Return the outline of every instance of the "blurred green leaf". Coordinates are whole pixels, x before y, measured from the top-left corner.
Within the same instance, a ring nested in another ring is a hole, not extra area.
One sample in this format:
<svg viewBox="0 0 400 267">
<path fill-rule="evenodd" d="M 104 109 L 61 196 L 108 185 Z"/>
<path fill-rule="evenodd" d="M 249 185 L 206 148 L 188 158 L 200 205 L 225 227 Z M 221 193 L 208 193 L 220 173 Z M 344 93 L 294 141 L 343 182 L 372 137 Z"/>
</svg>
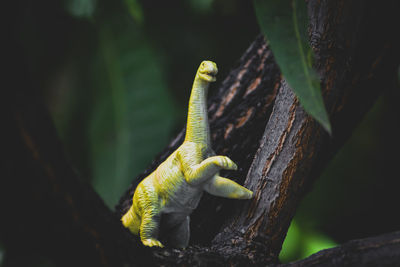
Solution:
<svg viewBox="0 0 400 267">
<path fill-rule="evenodd" d="M 139 23 L 142 23 L 144 18 L 143 14 L 143 10 L 141 5 L 140 4 L 137 0 L 125 0 L 125 4 L 128 8 L 130 14 L 135 21 Z"/>
<path fill-rule="evenodd" d="M 66 8 L 69 13 L 75 17 L 90 18 L 92 17 L 95 10 L 97 4 L 97 0 L 67 0 L 66 3 Z"/>
<path fill-rule="evenodd" d="M 206 13 L 211 11 L 212 10 L 212 6 L 214 2 L 214 0 L 190 0 L 189 3 L 192 9 L 197 12 Z"/>
<path fill-rule="evenodd" d="M 306 2 L 303 0 L 283 0 L 279 1 L 267 0 L 254 0 L 256 15 L 262 31 L 267 38 L 270 44 L 276 60 L 286 80 L 296 94 L 305 110 L 319 122 L 331 134 L 331 128 L 328 116 L 324 106 L 323 100 L 320 89 L 318 76 L 312 68 L 312 51 L 307 39 L 307 15 Z"/>
<path fill-rule="evenodd" d="M 334 247 L 337 245 L 334 241 L 324 234 L 316 231 L 312 228 L 313 229 L 298 223 L 295 218 L 291 223 L 289 228 L 280 253 L 279 258 L 281 262 L 285 263 L 305 258 L 321 250 Z"/>
<path fill-rule="evenodd" d="M 281 262 L 290 262 L 291 260 L 299 258 L 299 257 L 301 253 L 301 233 L 299 228 L 295 220 L 292 220 L 291 224 L 289 228 L 280 253 L 279 258 Z"/>
<path fill-rule="evenodd" d="M 321 233 L 311 232 L 306 235 L 306 238 L 304 242 L 304 247 L 303 252 L 301 256 L 302 259 L 307 257 L 324 249 L 332 248 L 338 245 L 335 242 L 325 235 Z"/>
<path fill-rule="evenodd" d="M 131 24 L 120 27 L 119 23 L 107 23 L 100 26 L 100 53 L 104 60 L 96 63 L 99 68 L 96 77 L 99 90 L 92 116 L 90 131 L 91 153 L 93 165 L 93 183 L 96 190 L 110 207 L 114 205 L 136 175 L 146 168 L 152 159 L 167 142 L 174 122 L 174 111 L 172 99 L 168 93 L 162 69 L 157 56 L 138 28 Z"/>
</svg>

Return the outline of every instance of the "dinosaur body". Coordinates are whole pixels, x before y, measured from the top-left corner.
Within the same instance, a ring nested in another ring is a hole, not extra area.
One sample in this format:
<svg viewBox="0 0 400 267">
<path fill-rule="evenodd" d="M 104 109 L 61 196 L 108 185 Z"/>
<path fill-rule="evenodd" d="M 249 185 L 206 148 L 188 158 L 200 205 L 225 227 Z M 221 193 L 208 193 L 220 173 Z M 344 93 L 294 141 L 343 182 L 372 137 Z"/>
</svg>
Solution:
<svg viewBox="0 0 400 267">
<path fill-rule="evenodd" d="M 134 193 L 132 206 L 122 218 L 123 225 L 136 235 L 140 235 L 142 243 L 147 246 L 156 246 L 163 247 L 162 243 L 158 240 L 161 216 L 168 230 L 169 242 L 172 246 L 183 248 L 188 245 L 190 235 L 189 226 L 189 216 L 197 206 L 204 191 L 217 196 L 239 199 L 248 199 L 252 197 L 252 192 L 231 180 L 219 176 L 220 169 L 237 170 L 236 164 L 226 156 L 216 156 L 211 146 L 206 103 L 209 84 L 214 81 L 217 70 L 216 64 L 210 61 L 203 61 L 196 74 L 189 103 L 187 129 L 185 139 L 181 146 L 176 150 L 147 177 L 138 185 Z"/>
</svg>

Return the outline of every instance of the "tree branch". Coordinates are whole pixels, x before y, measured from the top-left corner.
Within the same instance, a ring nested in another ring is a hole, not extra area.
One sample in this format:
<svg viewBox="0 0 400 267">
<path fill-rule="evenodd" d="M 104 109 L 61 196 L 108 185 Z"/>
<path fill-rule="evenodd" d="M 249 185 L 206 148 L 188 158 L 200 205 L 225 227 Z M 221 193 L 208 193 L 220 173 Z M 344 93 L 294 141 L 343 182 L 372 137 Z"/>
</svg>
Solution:
<svg viewBox="0 0 400 267">
<path fill-rule="evenodd" d="M 369 238 L 350 241 L 338 247 L 330 249 L 323 250 L 303 260 L 288 264 L 280 265 L 278 266 L 289 266 L 293 267 L 310 266 L 388 266 L 395 266 L 399 264 L 400 260 L 400 231 L 392 233 Z"/>
<path fill-rule="evenodd" d="M 1 179 L 0 192 L 0 209 L 4 215 L 0 221 L 0 237 L 7 247 L 7 256 L 14 255 L 13 264 L 17 261 L 19 266 L 29 266 L 37 255 L 47 255 L 58 266 L 73 266 L 77 265 L 96 266 L 121 266 L 130 265 L 144 266 L 135 258 L 146 257 L 146 262 L 151 264 L 153 259 L 150 255 L 150 249 L 145 248 L 130 235 L 122 226 L 118 218 L 108 209 L 100 198 L 89 185 L 81 182 L 78 175 L 65 158 L 62 147 L 48 113 L 43 104 L 34 97 L 30 97 L 26 94 L 19 94 L 14 98 L 9 99 L 6 119 L 2 121 L 6 126 L 4 131 L 7 142 L 3 148 L 6 158 L 3 170 L 6 175 Z"/>
<path fill-rule="evenodd" d="M 278 91 L 273 111 L 263 134 L 260 147 L 248 172 L 248 151 L 241 138 L 235 138 L 225 148 L 217 147 L 217 153 L 227 154 L 244 167 L 241 174 L 247 173 L 245 185 L 256 192 L 254 200 L 232 204 L 231 200 L 226 200 L 207 197 L 203 199 L 201 205 L 192 217 L 192 244 L 211 244 L 214 253 L 218 253 L 224 257 L 225 263 L 233 266 L 245 262 L 260 264 L 276 263 L 287 230 L 299 202 L 312 183 L 333 155 L 347 139 L 357 124 L 382 92 L 379 88 L 392 86 L 397 65 L 399 61 L 398 42 L 394 36 L 382 30 L 393 24 L 395 5 L 395 0 L 384 6 L 377 6 L 373 1 L 309 1 L 310 29 L 311 43 L 316 54 L 315 67 L 321 78 L 321 87 L 333 127 L 333 137 L 329 137 L 315 121 L 306 114 L 284 80 L 255 87 L 257 77 L 244 82 L 240 71 L 247 69 L 255 70 L 260 68 L 259 64 L 246 59 L 245 55 L 236 71 L 236 79 L 226 79 L 221 88 L 227 91 L 219 105 L 210 100 L 210 111 L 211 119 L 234 96 L 239 92 L 246 91 L 252 88 L 265 89 L 265 95 L 274 96 L 270 92 Z M 224 144 L 222 137 L 234 133 L 237 128 L 232 128 L 226 120 L 212 120 L 213 143 L 219 145 Z M 155 161 L 149 172 L 165 158 L 183 140 L 178 137 L 168 151 Z M 131 186 L 129 198 L 123 197 L 120 207 L 124 211 L 128 206 L 135 186 Z M 204 261 L 210 258 L 209 252 L 198 249 L 201 255 L 205 254 Z M 263 53 L 268 61 L 270 53 L 267 47 Z M 258 135 L 247 130 L 255 141 Z M 263 70 L 274 65 L 264 64 Z M 258 39 L 246 54 L 257 45 Z M 231 112 L 236 112 L 233 104 Z M 251 124 L 251 116 L 247 123 Z M 221 222 L 224 225 L 221 232 Z"/>
<path fill-rule="evenodd" d="M 377 7 L 364 1 L 310 1 L 309 5 L 311 37 L 316 55 L 315 66 L 321 78 L 321 86 L 326 106 L 330 115 L 333 131 L 332 139 L 327 135 L 317 123 L 306 114 L 285 82 L 281 83 L 273 112 L 266 127 L 261 144 L 244 185 L 255 191 L 255 199 L 237 212 L 234 217 L 228 220 L 223 231 L 213 241 L 213 247 L 221 253 L 232 255 L 245 255 L 256 263 L 270 263 L 276 261 L 287 230 L 298 204 L 313 181 L 334 154 L 348 138 L 357 124 L 382 92 L 377 88 L 393 86 L 393 79 L 399 59 L 398 42 L 390 34 L 386 35 L 379 32 L 391 20 L 373 21 L 374 16 L 388 13 L 387 7 Z M 356 12 L 360 7 L 364 7 L 365 13 Z M 372 33 L 376 37 L 373 41 L 368 38 Z M 264 255 L 270 255 L 266 259 Z"/>
</svg>

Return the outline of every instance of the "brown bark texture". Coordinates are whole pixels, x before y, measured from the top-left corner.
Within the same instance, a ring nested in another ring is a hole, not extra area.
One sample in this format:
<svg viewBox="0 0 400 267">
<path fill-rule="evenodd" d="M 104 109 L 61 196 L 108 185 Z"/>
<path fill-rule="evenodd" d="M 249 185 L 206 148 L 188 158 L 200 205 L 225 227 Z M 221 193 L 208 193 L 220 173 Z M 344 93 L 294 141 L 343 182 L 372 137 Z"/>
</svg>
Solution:
<svg viewBox="0 0 400 267">
<path fill-rule="evenodd" d="M 59 266 L 85 265 L 90 266 L 216 266 L 275 265 L 287 230 L 299 202 L 328 161 L 350 135 L 353 129 L 386 87 L 393 86 L 397 66 L 400 60 L 396 35 L 391 29 L 397 22 L 398 2 L 394 0 L 385 3 L 357 0 L 309 0 L 308 4 L 310 24 L 309 31 L 312 48 L 316 54 L 315 67 L 321 78 L 321 87 L 334 132 L 331 137 L 303 110 L 289 86 L 281 75 L 268 45 L 262 36 L 257 37 L 225 80 L 211 94 L 209 101 L 209 114 L 213 147 L 217 153 L 231 157 L 239 165 L 239 171 L 222 174 L 244 185 L 255 192 L 254 200 L 238 201 L 206 196 L 191 217 L 191 246 L 185 250 L 146 248 L 120 224 L 119 217 L 129 208 L 134 190 L 138 183 L 152 171 L 183 141 L 184 129 L 154 161 L 148 169 L 135 180 L 122 198 L 115 213 L 111 212 L 89 185 L 83 183 L 64 155 L 62 147 L 47 111 L 36 95 L 38 90 L 24 88 L 25 84 L 17 79 L 13 81 L 13 87 L 3 104 L 6 109 L 3 123 L 6 136 L 3 151 L 4 176 L 0 182 L 0 206 L 3 215 L 0 224 L 1 238 L 15 257 L 22 251 L 27 256 L 20 259 L 21 265 L 26 264 L 30 254 L 51 255 L 51 259 Z M 362 262 L 369 257 L 375 257 L 374 262 L 400 262 L 399 233 L 393 233 L 386 236 L 350 242 L 338 248 L 324 251 L 294 265 L 333 265 L 337 259 L 344 263 Z M 375 249 L 380 253 L 371 256 L 370 252 Z M 9 65 L 11 71 L 20 65 Z"/>
</svg>

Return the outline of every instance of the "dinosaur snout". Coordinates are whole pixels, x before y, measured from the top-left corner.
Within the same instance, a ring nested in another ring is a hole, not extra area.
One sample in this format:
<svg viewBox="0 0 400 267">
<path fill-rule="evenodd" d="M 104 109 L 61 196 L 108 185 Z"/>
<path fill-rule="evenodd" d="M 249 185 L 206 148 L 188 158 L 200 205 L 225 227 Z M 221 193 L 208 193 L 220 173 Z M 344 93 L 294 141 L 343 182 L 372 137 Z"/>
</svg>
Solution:
<svg viewBox="0 0 400 267">
<path fill-rule="evenodd" d="M 210 61 L 203 61 L 200 65 L 198 73 L 199 73 L 200 78 L 209 82 L 213 82 L 216 81 L 216 76 L 218 72 L 218 70 L 217 66 L 214 62 Z"/>
</svg>

